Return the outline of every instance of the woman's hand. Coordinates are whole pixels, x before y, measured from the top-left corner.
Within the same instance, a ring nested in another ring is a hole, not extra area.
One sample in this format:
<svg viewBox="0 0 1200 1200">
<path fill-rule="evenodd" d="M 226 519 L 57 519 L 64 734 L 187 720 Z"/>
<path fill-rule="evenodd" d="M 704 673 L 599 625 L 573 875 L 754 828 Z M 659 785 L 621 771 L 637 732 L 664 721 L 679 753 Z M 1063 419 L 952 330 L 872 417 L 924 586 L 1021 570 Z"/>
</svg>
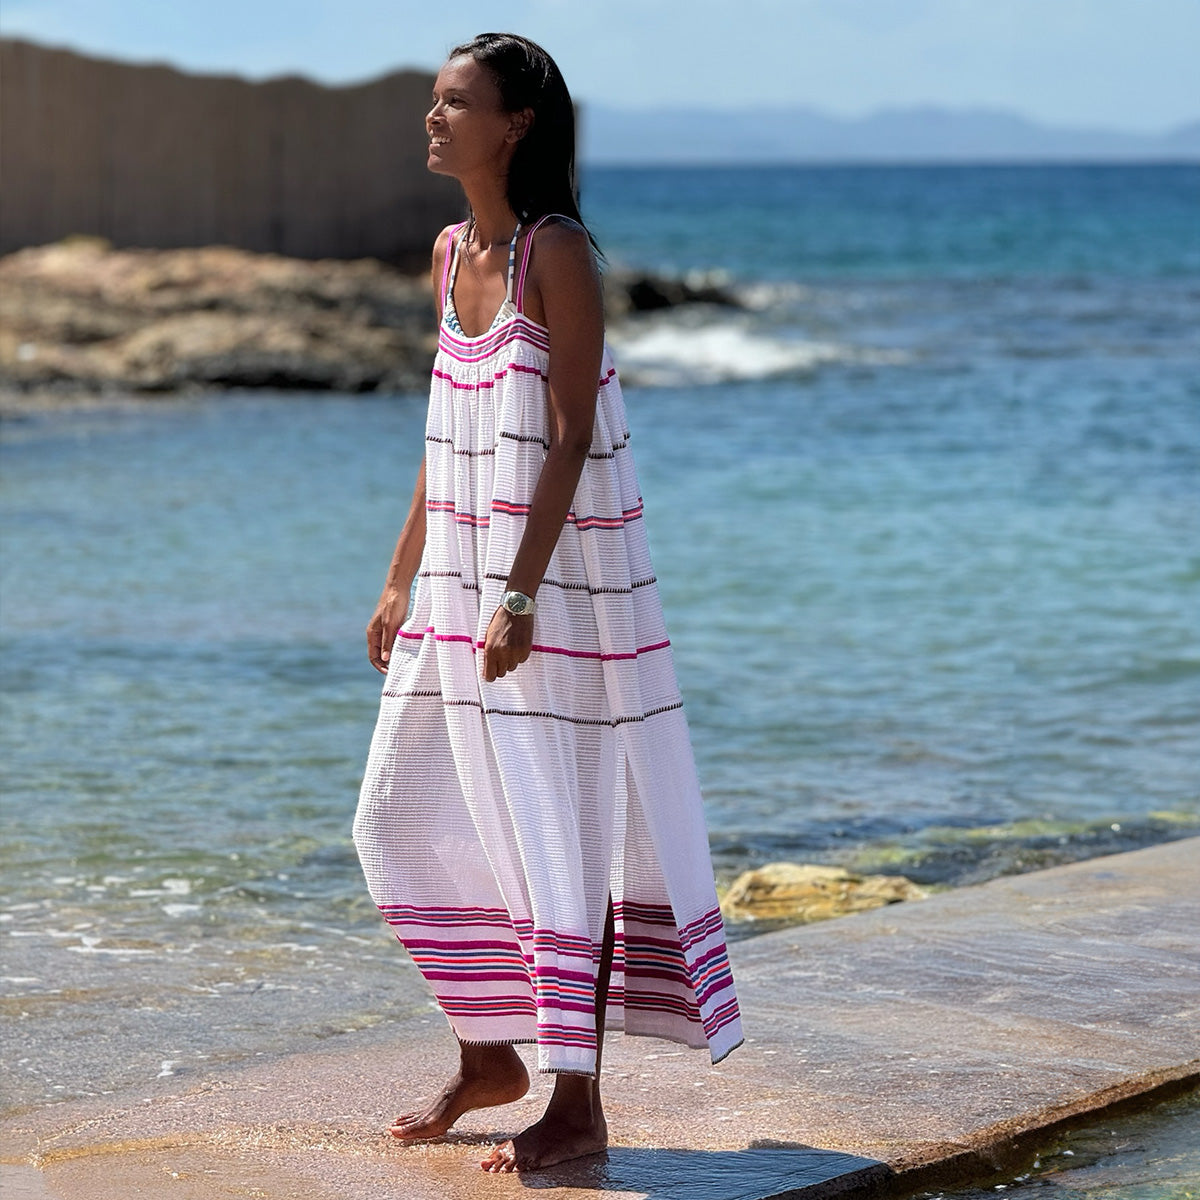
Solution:
<svg viewBox="0 0 1200 1200">
<path fill-rule="evenodd" d="M 369 660 L 378 672 L 386 674 L 392 646 L 398 631 L 407 614 L 409 589 L 388 586 L 384 591 L 366 629 Z"/>
<path fill-rule="evenodd" d="M 496 610 L 489 624 L 485 638 L 483 667 L 485 680 L 490 682 L 512 670 L 530 656 L 532 646 L 533 614 L 516 616 L 500 605 Z"/>
<path fill-rule="evenodd" d="M 423 553 L 426 531 L 426 511 L 425 464 L 423 457 L 418 472 L 408 516 L 398 539 L 379 602 L 366 630 L 369 661 L 381 673 L 386 674 L 392 647 L 399 629 L 406 618 L 412 582 L 416 578 Z"/>
</svg>

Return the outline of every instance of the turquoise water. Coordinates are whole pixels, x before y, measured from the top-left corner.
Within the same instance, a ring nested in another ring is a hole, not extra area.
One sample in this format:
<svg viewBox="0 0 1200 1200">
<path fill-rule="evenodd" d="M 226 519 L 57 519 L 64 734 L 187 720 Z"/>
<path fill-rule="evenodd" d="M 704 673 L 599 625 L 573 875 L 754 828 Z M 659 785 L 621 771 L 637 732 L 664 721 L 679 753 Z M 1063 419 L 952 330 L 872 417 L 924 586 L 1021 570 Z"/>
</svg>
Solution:
<svg viewBox="0 0 1200 1200">
<path fill-rule="evenodd" d="M 1002 1175 L 988 1185 L 930 1194 L 920 1200 L 1020 1200 L 1035 1196 L 1042 1200 L 1196 1200 L 1200 1195 L 1200 1091 L 1194 1091 L 1141 1111 L 1103 1117 L 1046 1141 L 1018 1173 Z"/>
<path fill-rule="evenodd" d="M 612 260 L 679 270 L 722 270 L 748 307 L 656 314 L 611 334 L 626 388 L 651 540 L 702 776 L 718 873 L 781 856 L 900 871 L 931 883 L 961 883 L 1200 831 L 1200 331 L 1200 169 L 899 169 L 595 173 L 587 180 L 589 213 Z M 380 925 L 363 889 L 348 832 L 380 687 L 361 638 L 405 510 L 420 450 L 425 397 L 229 394 L 29 416 L 0 429 L 4 691 L 3 1005 L 10 1012 L 15 1100 L 37 1102 L 264 1051 L 423 1010 L 426 995 Z"/>
<path fill-rule="evenodd" d="M 902 281 L 1036 279 L 1063 282 L 1087 275 L 1111 279 L 1192 279 L 1200 272 L 1200 234 L 1195 223 L 1200 199 L 1200 166 L 1190 165 L 1146 166 L 847 167 L 698 169 L 594 168 L 582 178 L 585 215 L 611 258 L 669 271 L 720 268 L 743 280 Z"/>
</svg>

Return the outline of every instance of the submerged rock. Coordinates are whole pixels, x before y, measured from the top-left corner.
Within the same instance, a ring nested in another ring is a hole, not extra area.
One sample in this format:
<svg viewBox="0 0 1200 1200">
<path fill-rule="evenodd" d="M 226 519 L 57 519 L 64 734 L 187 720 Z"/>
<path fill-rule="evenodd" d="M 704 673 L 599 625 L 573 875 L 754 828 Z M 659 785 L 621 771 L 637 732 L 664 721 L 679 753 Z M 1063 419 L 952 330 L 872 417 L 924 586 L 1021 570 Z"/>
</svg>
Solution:
<svg viewBox="0 0 1200 1200">
<path fill-rule="evenodd" d="M 722 915 L 729 920 L 738 921 L 766 919 L 805 923 L 872 909 L 900 901 L 924 898 L 929 893 L 903 876 L 859 875 L 837 867 L 781 862 L 746 871 L 737 878 L 721 902 Z"/>
</svg>

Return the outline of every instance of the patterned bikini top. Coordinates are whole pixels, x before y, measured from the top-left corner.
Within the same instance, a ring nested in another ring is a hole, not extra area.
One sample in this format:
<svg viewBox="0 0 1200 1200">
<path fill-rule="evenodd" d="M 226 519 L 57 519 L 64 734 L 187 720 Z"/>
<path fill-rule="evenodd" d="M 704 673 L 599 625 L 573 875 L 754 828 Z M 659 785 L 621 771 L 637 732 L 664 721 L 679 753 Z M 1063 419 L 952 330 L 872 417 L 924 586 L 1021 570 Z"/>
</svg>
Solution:
<svg viewBox="0 0 1200 1200">
<path fill-rule="evenodd" d="M 463 331 L 453 302 L 453 290 L 458 268 L 461 248 L 469 236 L 474 226 L 473 218 L 459 227 L 463 232 L 455 244 L 443 298 L 443 320 L 452 332 L 464 338 L 468 336 Z M 518 221 L 509 249 L 508 274 L 506 296 L 489 327 L 481 337 L 492 331 L 515 314 L 517 308 L 513 293 L 515 272 L 516 246 L 522 227 Z"/>
</svg>

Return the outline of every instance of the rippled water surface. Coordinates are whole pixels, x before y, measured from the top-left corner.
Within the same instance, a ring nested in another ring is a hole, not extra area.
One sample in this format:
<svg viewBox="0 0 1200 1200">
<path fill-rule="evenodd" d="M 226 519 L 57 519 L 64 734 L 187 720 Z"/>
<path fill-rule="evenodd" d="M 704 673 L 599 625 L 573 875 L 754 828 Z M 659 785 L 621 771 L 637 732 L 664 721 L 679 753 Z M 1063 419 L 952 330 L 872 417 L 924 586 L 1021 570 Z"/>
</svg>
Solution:
<svg viewBox="0 0 1200 1200">
<path fill-rule="evenodd" d="M 723 271 L 748 307 L 653 315 L 611 334 L 626 388 L 651 540 L 705 791 L 716 864 L 723 879 L 752 863 L 785 856 L 902 872 L 927 882 L 960 883 L 1200 831 L 1200 332 L 1200 258 L 1194 245 L 1200 170 L 775 172 L 747 189 L 744 173 L 606 173 L 590 180 L 594 224 L 613 260 Z M 376 920 L 349 844 L 349 827 L 380 688 L 361 639 L 409 497 L 421 445 L 425 398 L 230 394 L 7 420 L 2 432 L 4 722 L 3 1005 L 15 1017 L 16 1098 L 34 1101 L 287 1045 L 424 1007 L 425 993 Z"/>
<path fill-rule="evenodd" d="M 1048 1141 L 1020 1173 L 987 1186 L 933 1194 L 921 1200 L 1027 1200 L 1035 1196 L 1042 1200 L 1196 1200 L 1200 1195 L 1200 1091 L 1194 1091 L 1142 1111 L 1100 1118 Z"/>
</svg>

